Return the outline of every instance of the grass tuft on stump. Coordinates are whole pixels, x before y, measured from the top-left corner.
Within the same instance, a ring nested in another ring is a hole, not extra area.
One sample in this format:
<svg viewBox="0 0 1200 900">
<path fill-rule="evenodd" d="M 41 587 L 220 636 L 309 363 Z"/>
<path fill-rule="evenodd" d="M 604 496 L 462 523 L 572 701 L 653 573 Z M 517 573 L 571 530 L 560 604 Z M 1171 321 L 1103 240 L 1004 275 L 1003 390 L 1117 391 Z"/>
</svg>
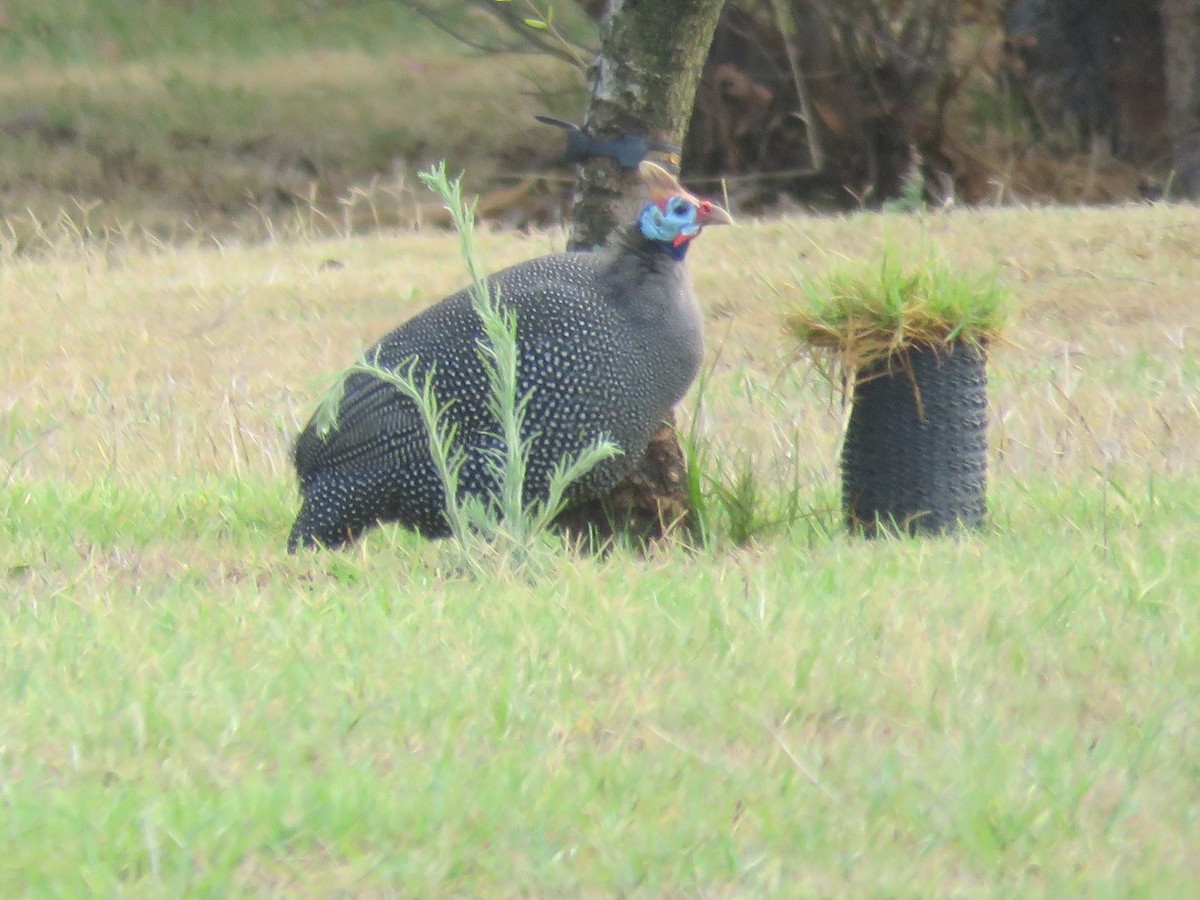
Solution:
<svg viewBox="0 0 1200 900">
<path fill-rule="evenodd" d="M 1012 293 L 1000 283 L 996 274 L 974 274 L 957 271 L 942 260 L 930 257 L 906 264 L 895 249 L 888 249 L 878 261 L 845 261 L 817 279 L 800 276 L 795 284 L 803 299 L 786 316 L 786 330 L 803 346 L 831 354 L 845 372 L 854 372 L 876 361 L 888 359 L 910 346 L 936 347 L 961 341 L 980 346 L 996 341 L 1015 312 Z"/>
</svg>

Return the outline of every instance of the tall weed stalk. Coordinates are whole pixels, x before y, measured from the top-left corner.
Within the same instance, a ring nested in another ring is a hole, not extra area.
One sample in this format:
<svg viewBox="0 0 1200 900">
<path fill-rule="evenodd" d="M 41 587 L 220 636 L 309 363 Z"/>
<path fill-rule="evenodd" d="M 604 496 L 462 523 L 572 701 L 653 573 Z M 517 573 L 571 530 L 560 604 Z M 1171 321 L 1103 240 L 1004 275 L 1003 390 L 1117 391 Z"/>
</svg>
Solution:
<svg viewBox="0 0 1200 900">
<path fill-rule="evenodd" d="M 501 305 L 498 290 L 488 280 L 478 261 L 474 243 L 474 202 L 463 202 L 460 178 L 448 179 L 443 162 L 418 175 L 423 183 L 444 199 L 460 239 L 461 253 L 468 272 L 474 310 L 480 319 L 483 333 L 476 348 L 486 373 L 489 391 L 487 404 L 496 428 L 487 435 L 495 439 L 480 451 L 495 491 L 488 497 L 461 490 L 461 472 L 468 453 L 449 414 L 455 398 L 438 398 L 435 389 L 435 365 L 426 366 L 422 377 L 415 372 L 420 360 L 411 357 L 393 369 L 380 364 L 377 358 L 361 360 L 345 373 L 364 372 L 391 385 L 415 403 L 429 437 L 429 452 L 444 486 L 445 514 L 462 565 L 477 575 L 493 575 L 497 568 L 519 571 L 529 568 L 539 547 L 544 547 L 552 521 L 564 509 L 567 489 L 600 463 L 622 452 L 606 438 L 598 440 L 573 457 L 563 457 L 552 470 L 546 498 L 527 498 L 525 486 L 534 434 L 526 430 L 526 414 L 532 393 L 519 394 L 519 349 L 516 311 Z M 333 418 L 341 392 L 335 389 L 325 406 Z"/>
</svg>

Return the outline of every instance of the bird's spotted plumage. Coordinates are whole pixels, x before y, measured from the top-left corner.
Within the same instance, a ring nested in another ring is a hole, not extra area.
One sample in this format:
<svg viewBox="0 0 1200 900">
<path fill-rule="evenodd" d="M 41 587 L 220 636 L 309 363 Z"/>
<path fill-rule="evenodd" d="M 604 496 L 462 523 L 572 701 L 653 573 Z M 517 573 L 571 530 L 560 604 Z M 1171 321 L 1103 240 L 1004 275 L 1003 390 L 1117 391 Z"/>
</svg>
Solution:
<svg viewBox="0 0 1200 900">
<path fill-rule="evenodd" d="M 626 475 L 643 452 L 656 426 L 694 381 L 702 355 L 701 319 L 678 252 L 701 229 L 680 210 L 677 220 L 692 231 L 681 244 L 665 228 L 648 236 L 640 225 L 630 228 L 611 250 L 547 255 L 506 269 L 488 278 L 494 296 L 517 316 L 518 395 L 530 397 L 525 417 L 526 435 L 532 437 L 525 496 L 544 499 L 553 467 L 603 438 L 615 443 L 624 453 L 601 463 L 569 490 L 569 501 L 600 495 Z M 394 521 L 431 537 L 447 534 L 443 488 L 430 457 L 426 432 L 416 406 L 393 387 L 364 372 L 348 376 L 332 428 L 321 429 L 315 416 L 296 441 L 294 456 L 304 502 L 289 537 L 289 549 L 312 545 L 339 546 L 379 521 Z M 418 383 L 432 366 L 434 389 L 466 450 L 459 490 L 482 496 L 494 491 L 486 464 L 488 449 L 496 449 L 496 423 L 488 408 L 489 382 L 477 349 L 484 334 L 466 289 L 435 304 L 380 340 L 366 355 L 388 369 L 414 364 Z M 700 202 L 683 193 L 695 215 Z"/>
</svg>

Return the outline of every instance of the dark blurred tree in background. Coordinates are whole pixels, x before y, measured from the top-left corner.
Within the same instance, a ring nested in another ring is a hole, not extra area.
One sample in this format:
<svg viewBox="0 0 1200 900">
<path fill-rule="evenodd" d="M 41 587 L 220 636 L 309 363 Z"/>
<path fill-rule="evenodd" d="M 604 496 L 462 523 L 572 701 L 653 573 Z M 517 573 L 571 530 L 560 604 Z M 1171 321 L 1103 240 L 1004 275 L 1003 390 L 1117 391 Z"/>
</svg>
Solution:
<svg viewBox="0 0 1200 900">
<path fill-rule="evenodd" d="M 1200 0 L 728 0 L 707 54 L 684 148 L 683 173 L 694 180 L 725 177 L 744 206 L 770 205 L 782 197 L 826 205 L 878 204 L 899 197 L 912 202 L 979 201 L 995 196 L 997 183 L 1015 179 L 1015 189 L 1037 193 L 1052 179 L 1041 170 L 1091 166 L 1090 179 L 1114 172 L 1141 194 L 1156 195 L 1177 171 L 1175 190 L 1196 194 L 1200 184 Z M 476 46 L 508 50 L 520 48 L 591 60 L 597 36 L 579 22 L 603 19 L 607 5 L 597 0 L 549 0 L 571 21 L 571 47 L 528 25 L 520 3 L 462 0 L 456 20 L 418 0 L 399 1 L 418 8 Z M 1107 199 L 1099 188 L 1059 197 L 1068 200 Z"/>
<path fill-rule="evenodd" d="M 1173 148 L 1173 165 L 1178 177 L 1180 192 L 1191 197 L 1200 197 L 1200 3 L 1195 0 L 1162 0 L 1162 14 L 1168 94 L 1168 119 Z"/>
<path fill-rule="evenodd" d="M 1157 2 L 1153 0 L 1009 0 L 1004 14 L 1009 70 L 1017 94 L 1039 137 L 1061 152 L 1089 148 L 1098 141 L 1116 157 L 1140 166 L 1156 166 L 1169 158 L 1166 129 L 1166 92 L 1162 33 Z"/>
</svg>

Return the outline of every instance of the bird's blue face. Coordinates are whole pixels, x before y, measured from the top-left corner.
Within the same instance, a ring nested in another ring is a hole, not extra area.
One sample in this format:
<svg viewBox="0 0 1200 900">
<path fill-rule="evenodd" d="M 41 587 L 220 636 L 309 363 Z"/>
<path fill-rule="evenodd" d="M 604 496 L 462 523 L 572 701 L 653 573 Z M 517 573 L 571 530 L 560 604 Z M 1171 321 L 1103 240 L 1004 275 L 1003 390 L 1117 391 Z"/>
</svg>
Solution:
<svg viewBox="0 0 1200 900">
<path fill-rule="evenodd" d="M 703 224 L 704 210 L 683 196 L 671 196 L 647 205 L 641 212 L 638 222 L 641 232 L 647 239 L 663 243 L 673 256 L 681 259 L 686 251 L 688 242 L 700 233 Z"/>
</svg>

